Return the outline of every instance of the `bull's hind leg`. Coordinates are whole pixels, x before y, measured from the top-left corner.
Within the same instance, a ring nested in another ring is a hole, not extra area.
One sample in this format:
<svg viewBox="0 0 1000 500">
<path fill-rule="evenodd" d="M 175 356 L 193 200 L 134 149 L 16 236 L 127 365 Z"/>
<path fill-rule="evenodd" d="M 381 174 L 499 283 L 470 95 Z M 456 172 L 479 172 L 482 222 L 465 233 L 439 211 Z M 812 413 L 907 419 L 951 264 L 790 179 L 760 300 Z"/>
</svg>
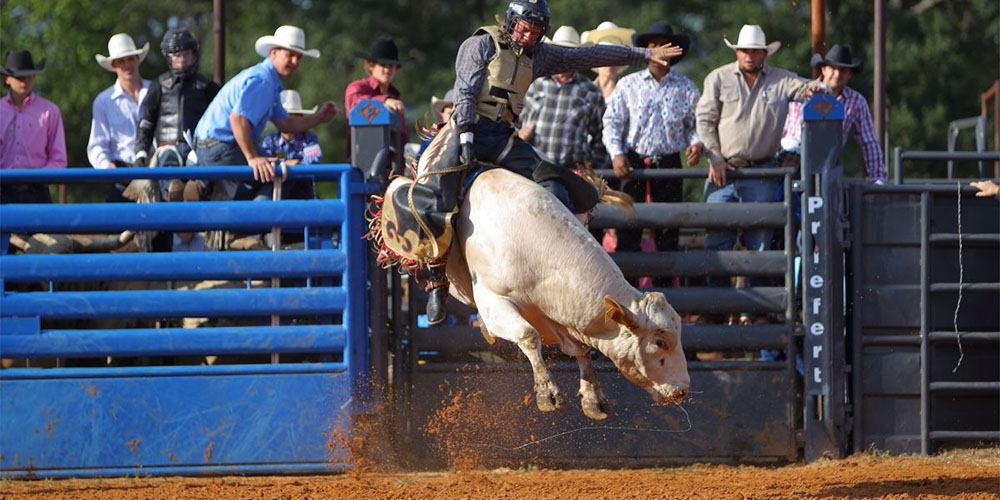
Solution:
<svg viewBox="0 0 1000 500">
<path fill-rule="evenodd" d="M 608 417 L 607 413 L 608 403 L 606 398 L 603 393 L 596 373 L 593 368 L 589 351 L 581 355 L 575 356 L 580 370 L 580 388 L 578 394 L 581 398 L 581 406 L 584 413 L 587 417 L 596 420 L 603 420 Z"/>
<path fill-rule="evenodd" d="M 521 315 L 515 306 L 506 299 L 496 295 L 481 286 L 474 286 L 474 293 L 478 311 L 489 332 L 494 336 L 516 343 L 530 362 L 534 376 L 534 386 L 537 406 L 542 411 L 562 410 L 563 406 L 563 397 L 543 361 L 541 354 L 542 343 L 538 332 Z"/>
</svg>

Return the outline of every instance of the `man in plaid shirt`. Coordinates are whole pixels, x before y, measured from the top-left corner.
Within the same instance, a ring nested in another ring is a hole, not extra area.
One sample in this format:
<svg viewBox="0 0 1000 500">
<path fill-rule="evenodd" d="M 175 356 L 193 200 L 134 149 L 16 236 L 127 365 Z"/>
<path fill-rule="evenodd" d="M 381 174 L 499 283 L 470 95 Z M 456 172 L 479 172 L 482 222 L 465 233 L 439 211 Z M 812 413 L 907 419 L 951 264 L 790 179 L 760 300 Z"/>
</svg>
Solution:
<svg viewBox="0 0 1000 500">
<path fill-rule="evenodd" d="M 521 139 L 533 145 L 551 161 L 557 165 L 574 169 L 588 161 L 598 169 L 608 161 L 602 141 L 602 118 L 605 108 L 604 99 L 600 90 L 594 82 L 585 78 L 575 71 L 569 71 L 534 80 L 526 95 L 524 110 L 521 117 L 522 125 L 519 134 Z M 551 44 L 571 48 L 580 47 L 580 36 L 572 26 L 561 26 L 553 36 Z"/>
<path fill-rule="evenodd" d="M 854 60 L 850 46 L 836 45 L 823 57 L 815 53 L 810 64 L 814 68 L 820 67 L 822 74 L 819 80 L 830 88 L 831 92 L 844 107 L 845 115 L 843 122 L 843 141 L 845 145 L 852 128 L 854 137 L 861 149 L 865 160 L 869 182 L 887 183 L 887 173 L 880 144 L 874 129 L 872 114 L 864 97 L 858 92 L 848 87 L 847 84 L 852 75 L 859 71 L 862 66 L 861 62 Z M 782 137 L 801 141 L 804 103 L 795 102 L 790 103 Z"/>
</svg>

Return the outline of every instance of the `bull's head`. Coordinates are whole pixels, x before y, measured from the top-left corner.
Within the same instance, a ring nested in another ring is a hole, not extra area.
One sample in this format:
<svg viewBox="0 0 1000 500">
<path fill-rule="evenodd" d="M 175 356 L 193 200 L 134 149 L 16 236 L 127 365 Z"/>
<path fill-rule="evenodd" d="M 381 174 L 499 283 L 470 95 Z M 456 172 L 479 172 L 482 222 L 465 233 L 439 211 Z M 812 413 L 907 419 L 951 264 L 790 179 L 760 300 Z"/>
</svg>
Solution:
<svg viewBox="0 0 1000 500">
<path fill-rule="evenodd" d="M 690 382 L 681 340 L 681 319 L 661 292 L 646 293 L 629 309 L 610 296 L 604 296 L 605 314 L 606 320 L 614 322 L 620 330 L 613 352 L 605 352 L 627 379 L 649 392 L 657 404 L 680 402 L 688 393 Z"/>
</svg>

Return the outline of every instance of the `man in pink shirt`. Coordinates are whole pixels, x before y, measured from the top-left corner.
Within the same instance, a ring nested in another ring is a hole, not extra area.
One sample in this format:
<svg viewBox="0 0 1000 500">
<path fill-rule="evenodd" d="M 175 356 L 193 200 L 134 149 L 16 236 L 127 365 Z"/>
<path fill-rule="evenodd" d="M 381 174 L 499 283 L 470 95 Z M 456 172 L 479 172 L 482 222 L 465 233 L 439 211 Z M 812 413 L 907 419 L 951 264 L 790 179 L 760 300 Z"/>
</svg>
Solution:
<svg viewBox="0 0 1000 500">
<path fill-rule="evenodd" d="M 398 71 L 406 61 L 400 58 L 398 48 L 392 38 L 384 37 L 376 40 L 368 53 L 358 51 L 354 54 L 365 61 L 365 68 L 369 76 L 363 79 L 355 81 L 349 84 L 345 92 L 345 105 L 346 113 L 350 113 L 354 106 L 363 99 L 374 99 L 382 102 L 389 111 L 397 113 L 403 120 L 401 135 L 401 142 L 405 145 L 408 141 L 408 135 L 405 120 L 405 107 L 400 92 L 392 83 Z M 350 127 L 347 127 L 347 145 L 349 162 L 351 144 Z"/>
<path fill-rule="evenodd" d="M 0 67 L 4 85 L 9 91 L 0 101 L 0 168 L 6 169 L 21 168 L 66 168 L 67 164 L 64 131 L 60 110 L 56 105 L 41 97 L 33 94 L 35 76 L 44 71 L 45 63 L 44 59 L 36 66 L 29 50 L 8 51 L 4 65 Z M 0 193 L 0 203 L 52 203 L 47 184 L 3 184 Z"/>
</svg>

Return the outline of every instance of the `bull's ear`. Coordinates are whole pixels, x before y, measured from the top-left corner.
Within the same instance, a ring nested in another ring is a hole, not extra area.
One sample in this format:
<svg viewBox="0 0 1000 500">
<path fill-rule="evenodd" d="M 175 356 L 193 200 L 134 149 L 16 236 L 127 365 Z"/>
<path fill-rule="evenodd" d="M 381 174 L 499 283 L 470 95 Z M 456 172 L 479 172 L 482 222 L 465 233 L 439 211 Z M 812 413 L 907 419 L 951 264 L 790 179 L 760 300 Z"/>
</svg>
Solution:
<svg viewBox="0 0 1000 500">
<path fill-rule="evenodd" d="M 625 326 L 631 330 L 636 330 L 638 327 L 638 323 L 633 313 L 623 306 L 613 297 L 607 295 L 604 297 L 605 313 L 605 321 L 610 320 Z"/>
</svg>

